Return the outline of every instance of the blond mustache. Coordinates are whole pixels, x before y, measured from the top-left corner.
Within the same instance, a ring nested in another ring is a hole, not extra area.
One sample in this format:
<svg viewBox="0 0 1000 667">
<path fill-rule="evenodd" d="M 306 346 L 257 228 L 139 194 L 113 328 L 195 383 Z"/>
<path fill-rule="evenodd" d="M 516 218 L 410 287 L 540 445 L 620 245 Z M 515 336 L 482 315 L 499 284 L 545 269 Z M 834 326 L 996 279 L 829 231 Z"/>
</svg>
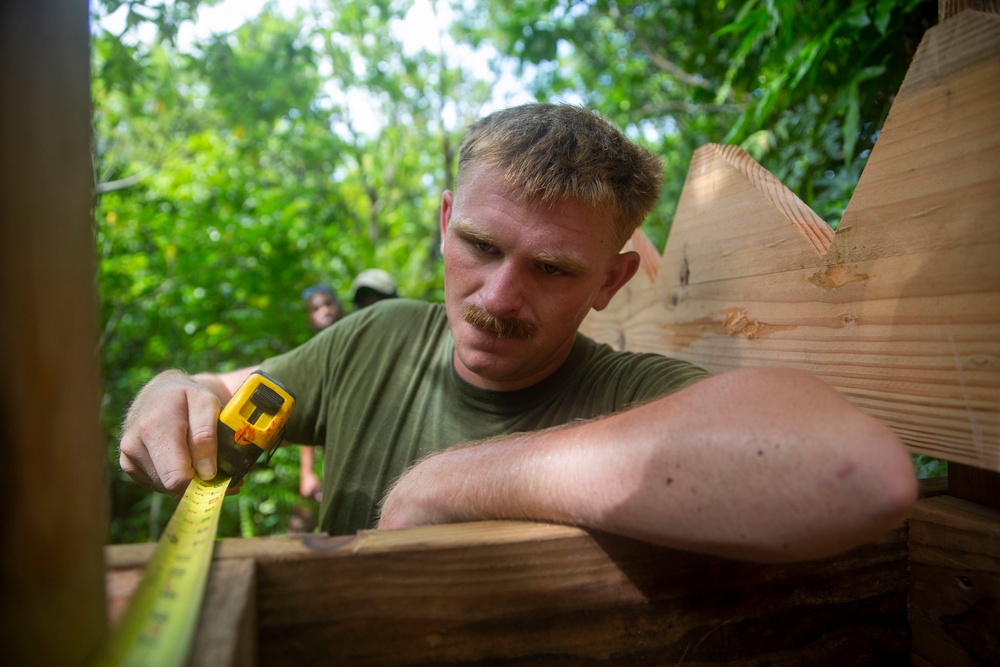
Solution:
<svg viewBox="0 0 1000 667">
<path fill-rule="evenodd" d="M 492 315 L 478 306 L 471 305 L 466 308 L 462 318 L 465 322 L 480 330 L 492 332 L 502 339 L 529 340 L 537 334 L 537 327 L 529 322 L 515 318 L 500 318 Z"/>
</svg>

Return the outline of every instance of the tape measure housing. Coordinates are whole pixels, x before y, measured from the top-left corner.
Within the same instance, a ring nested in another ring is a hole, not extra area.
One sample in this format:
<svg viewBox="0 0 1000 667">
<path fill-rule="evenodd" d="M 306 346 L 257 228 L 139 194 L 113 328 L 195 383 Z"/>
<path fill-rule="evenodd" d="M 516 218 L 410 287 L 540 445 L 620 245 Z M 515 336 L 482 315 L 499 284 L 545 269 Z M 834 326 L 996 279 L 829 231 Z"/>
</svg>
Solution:
<svg viewBox="0 0 1000 667">
<path fill-rule="evenodd" d="M 283 436 L 285 424 L 294 406 L 294 396 L 278 381 L 261 371 L 254 371 L 247 378 L 220 413 L 218 427 L 218 460 L 219 474 L 231 477 L 233 485 L 238 484 L 264 451 L 272 451 L 279 445 Z"/>
</svg>

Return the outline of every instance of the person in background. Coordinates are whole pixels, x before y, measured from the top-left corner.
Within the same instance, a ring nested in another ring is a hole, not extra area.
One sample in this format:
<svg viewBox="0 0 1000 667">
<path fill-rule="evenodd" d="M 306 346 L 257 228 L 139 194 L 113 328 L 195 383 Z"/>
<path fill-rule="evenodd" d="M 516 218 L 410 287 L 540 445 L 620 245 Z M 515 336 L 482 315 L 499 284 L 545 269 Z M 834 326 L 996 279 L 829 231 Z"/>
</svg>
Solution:
<svg viewBox="0 0 1000 667">
<path fill-rule="evenodd" d="M 318 331 L 322 330 L 339 320 L 344 314 L 343 306 L 331 287 L 323 282 L 304 289 L 301 295 L 306 304 L 309 323 L 312 328 Z"/>
<path fill-rule="evenodd" d="M 341 319 L 345 313 L 342 304 L 329 284 L 319 283 L 306 288 L 301 295 L 306 304 L 309 326 L 319 332 L 325 329 Z M 315 470 L 315 450 L 313 446 L 301 445 L 300 450 L 300 496 L 317 502 L 321 500 L 322 480 Z M 293 532 L 303 532 L 311 529 L 313 523 L 311 511 L 305 510 L 300 512 L 297 507 L 297 513 L 293 516 L 292 527 Z"/>
<path fill-rule="evenodd" d="M 356 276 L 351 288 L 353 301 L 356 309 L 360 310 L 381 300 L 398 297 L 396 282 L 389 273 L 382 269 L 372 268 L 363 271 Z M 317 330 L 322 330 L 340 320 L 344 313 L 343 307 L 330 286 L 326 284 L 316 284 L 303 291 L 302 296 L 306 301 L 310 325 Z M 322 498 L 322 480 L 315 470 L 315 447 L 302 445 L 300 449 L 300 496 L 320 502 Z"/>
<path fill-rule="evenodd" d="M 362 271 L 355 279 L 351 288 L 355 308 L 359 310 L 384 299 L 394 298 L 398 297 L 396 282 L 389 273 L 381 269 L 372 268 Z"/>
</svg>

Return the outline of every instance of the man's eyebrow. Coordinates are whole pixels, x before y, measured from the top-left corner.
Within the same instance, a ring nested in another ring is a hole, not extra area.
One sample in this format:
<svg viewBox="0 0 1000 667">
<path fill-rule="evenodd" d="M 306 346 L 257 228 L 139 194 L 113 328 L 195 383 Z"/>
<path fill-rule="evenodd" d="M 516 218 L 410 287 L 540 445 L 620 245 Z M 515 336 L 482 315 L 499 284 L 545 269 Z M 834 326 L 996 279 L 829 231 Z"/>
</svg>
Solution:
<svg viewBox="0 0 1000 667">
<path fill-rule="evenodd" d="M 564 273 L 571 275 L 584 275 L 589 274 L 591 270 L 591 266 L 585 259 L 574 253 L 567 253 L 556 250 L 546 249 L 535 254 L 534 257 L 537 262 L 554 266 Z"/>
<path fill-rule="evenodd" d="M 588 275 L 591 271 L 591 265 L 582 257 L 575 253 L 568 253 L 556 248 L 545 248 L 532 255 L 535 262 L 554 266 L 563 272 L 570 275 Z M 495 237 L 477 226 L 473 221 L 466 219 L 459 219 L 451 221 L 451 227 L 455 233 L 465 238 L 490 245 L 498 248 L 502 248 L 499 240 Z"/>
<path fill-rule="evenodd" d="M 459 219 L 451 222 L 451 228 L 458 234 L 464 237 L 488 244 L 494 246 L 499 246 L 499 240 L 490 234 L 476 226 L 471 220 L 465 219 Z"/>
</svg>

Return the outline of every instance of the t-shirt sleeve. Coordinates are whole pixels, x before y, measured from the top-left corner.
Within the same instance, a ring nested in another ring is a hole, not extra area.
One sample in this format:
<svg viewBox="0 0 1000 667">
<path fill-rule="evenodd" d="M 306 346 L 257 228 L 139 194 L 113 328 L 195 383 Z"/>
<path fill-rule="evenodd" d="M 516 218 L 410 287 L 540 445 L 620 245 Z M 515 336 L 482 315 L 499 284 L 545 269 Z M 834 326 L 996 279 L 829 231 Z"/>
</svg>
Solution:
<svg viewBox="0 0 1000 667">
<path fill-rule="evenodd" d="M 295 404 L 286 426 L 286 440 L 305 445 L 323 445 L 322 434 L 325 428 L 322 406 L 327 389 L 326 374 L 321 369 L 327 368 L 336 357 L 335 324 L 315 336 L 304 344 L 285 353 L 262 362 L 261 369 L 282 383 L 295 396 Z"/>
<path fill-rule="evenodd" d="M 705 369 L 686 361 L 653 353 L 636 353 L 615 351 L 605 344 L 597 344 L 587 368 L 587 372 L 611 403 L 613 410 L 619 410 L 678 391 L 710 376 Z"/>
<path fill-rule="evenodd" d="M 378 376 L 382 367 L 393 367 L 394 359 L 386 350 L 398 348 L 400 341 L 410 337 L 413 328 L 430 316 L 431 308 L 426 304 L 405 299 L 392 299 L 383 301 L 345 317 L 317 334 L 301 346 L 265 361 L 261 368 L 281 382 L 295 395 L 296 403 L 286 427 L 288 441 L 306 445 L 327 445 L 331 419 L 337 419 L 336 408 L 346 406 L 345 401 L 357 401 L 359 391 L 371 391 L 372 377 Z"/>
<path fill-rule="evenodd" d="M 286 426 L 286 436 L 289 441 L 305 445 L 324 445 L 329 413 L 328 406 L 334 395 L 348 363 L 356 356 L 359 339 L 358 332 L 366 330 L 378 312 L 374 309 L 367 309 L 344 318 L 320 332 L 300 346 L 280 355 L 270 358 L 261 365 L 261 369 L 281 382 L 294 395 L 296 402 Z"/>
<path fill-rule="evenodd" d="M 681 390 L 711 375 L 706 370 L 686 361 L 654 354 L 640 354 L 635 361 L 637 367 L 623 378 L 624 391 L 632 396 L 631 403 L 638 403 Z"/>
</svg>

